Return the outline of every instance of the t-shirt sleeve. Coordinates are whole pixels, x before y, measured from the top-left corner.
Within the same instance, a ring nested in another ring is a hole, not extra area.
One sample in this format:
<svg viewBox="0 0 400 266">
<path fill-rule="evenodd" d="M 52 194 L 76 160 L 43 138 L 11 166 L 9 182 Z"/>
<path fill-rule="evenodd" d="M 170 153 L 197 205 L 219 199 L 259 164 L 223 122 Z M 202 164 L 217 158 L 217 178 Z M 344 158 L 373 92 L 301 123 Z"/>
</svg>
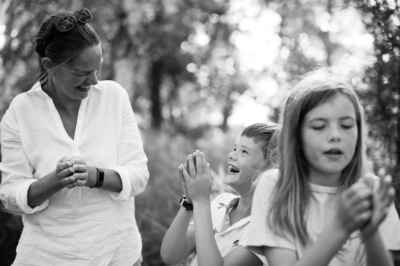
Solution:
<svg viewBox="0 0 400 266">
<path fill-rule="evenodd" d="M 392 204 L 389 209 L 387 215 L 385 219 L 381 224 L 379 229 L 384 242 L 385 246 L 388 250 L 400 250 L 400 222 L 399 217 L 396 210 L 394 206 L 394 204 Z"/>
<path fill-rule="evenodd" d="M 399 216 L 397 212 L 393 203 L 389 208 L 387 215 L 385 219 L 382 223 L 379 228 L 380 233 L 386 248 L 386 249 L 391 250 L 400 250 L 400 221 Z M 372 178 L 374 183 L 374 189 L 378 189 L 380 182 L 380 178 L 374 175 L 369 178 Z"/>
<path fill-rule="evenodd" d="M 274 247 L 285 248 L 293 250 L 296 250 L 294 241 L 289 241 L 289 239 L 283 236 L 274 233 L 267 220 L 270 206 L 270 196 L 274 189 L 279 173 L 270 171 L 265 173 L 261 176 L 256 188 L 253 200 L 251 215 L 251 219 L 249 231 L 246 243 L 245 244 L 253 251 L 258 254 L 262 253 L 263 247 Z"/>
</svg>

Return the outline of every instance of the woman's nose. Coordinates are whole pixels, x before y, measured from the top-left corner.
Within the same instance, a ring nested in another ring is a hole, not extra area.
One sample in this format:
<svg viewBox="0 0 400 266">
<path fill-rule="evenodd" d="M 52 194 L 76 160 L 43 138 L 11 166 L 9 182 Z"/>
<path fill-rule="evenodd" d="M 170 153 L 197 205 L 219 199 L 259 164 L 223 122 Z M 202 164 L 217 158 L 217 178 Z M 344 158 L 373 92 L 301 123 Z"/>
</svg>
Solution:
<svg viewBox="0 0 400 266">
<path fill-rule="evenodd" d="M 89 76 L 87 80 L 90 85 L 96 85 L 98 82 L 97 75 L 95 71 L 93 71 Z"/>
</svg>

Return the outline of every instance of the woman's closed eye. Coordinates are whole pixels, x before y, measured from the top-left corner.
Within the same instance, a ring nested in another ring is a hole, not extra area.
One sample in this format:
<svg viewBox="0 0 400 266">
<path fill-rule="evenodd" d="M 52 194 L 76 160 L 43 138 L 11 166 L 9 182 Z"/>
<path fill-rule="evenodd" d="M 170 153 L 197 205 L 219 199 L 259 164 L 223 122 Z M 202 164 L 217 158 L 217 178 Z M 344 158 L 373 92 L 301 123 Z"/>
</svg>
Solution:
<svg viewBox="0 0 400 266">
<path fill-rule="evenodd" d="M 71 74 L 78 77 L 82 77 L 88 75 L 88 73 L 73 73 Z"/>
<path fill-rule="evenodd" d="M 91 71 L 92 72 L 87 72 L 75 73 L 71 73 L 74 75 L 78 77 L 90 76 L 93 72 Z M 98 76 L 100 74 L 100 70 L 95 70 L 94 72 L 95 76 Z"/>
</svg>

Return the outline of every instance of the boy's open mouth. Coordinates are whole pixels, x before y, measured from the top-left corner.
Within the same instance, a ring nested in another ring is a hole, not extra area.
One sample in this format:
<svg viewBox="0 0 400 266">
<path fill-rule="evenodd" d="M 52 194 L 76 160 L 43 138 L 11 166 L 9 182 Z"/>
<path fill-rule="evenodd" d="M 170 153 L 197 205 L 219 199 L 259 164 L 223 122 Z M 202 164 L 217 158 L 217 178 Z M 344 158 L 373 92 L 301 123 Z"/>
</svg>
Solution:
<svg viewBox="0 0 400 266">
<path fill-rule="evenodd" d="M 237 167 L 232 165 L 228 165 L 228 172 L 233 173 L 239 173 L 240 171 Z"/>
</svg>

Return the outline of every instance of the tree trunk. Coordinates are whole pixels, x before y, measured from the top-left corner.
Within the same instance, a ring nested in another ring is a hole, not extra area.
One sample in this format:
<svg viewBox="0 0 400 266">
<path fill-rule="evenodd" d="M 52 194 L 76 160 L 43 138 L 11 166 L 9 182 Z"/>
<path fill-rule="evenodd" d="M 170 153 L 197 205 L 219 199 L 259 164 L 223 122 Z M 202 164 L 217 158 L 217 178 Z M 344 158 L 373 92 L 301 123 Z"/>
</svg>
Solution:
<svg viewBox="0 0 400 266">
<path fill-rule="evenodd" d="M 152 123 L 152 127 L 156 129 L 160 129 L 162 122 L 163 122 L 162 109 L 160 90 L 162 79 L 163 69 L 161 60 L 157 59 L 152 62 L 150 69 L 149 80 L 150 91 L 151 109 Z"/>
</svg>

